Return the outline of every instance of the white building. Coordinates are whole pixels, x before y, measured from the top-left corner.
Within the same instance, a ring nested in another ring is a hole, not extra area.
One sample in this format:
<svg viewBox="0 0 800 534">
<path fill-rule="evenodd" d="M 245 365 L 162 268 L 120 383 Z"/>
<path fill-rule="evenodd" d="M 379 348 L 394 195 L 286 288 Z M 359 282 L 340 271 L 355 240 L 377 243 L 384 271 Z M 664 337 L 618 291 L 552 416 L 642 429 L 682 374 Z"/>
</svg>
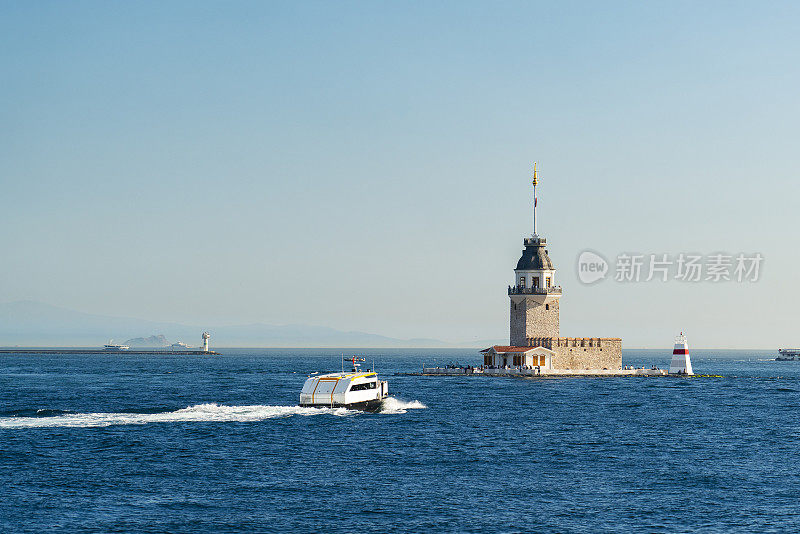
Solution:
<svg viewBox="0 0 800 534">
<path fill-rule="evenodd" d="M 482 351 L 485 366 L 497 368 L 514 367 L 524 367 L 531 368 L 538 367 L 542 370 L 549 370 L 553 368 L 552 363 L 555 352 L 544 347 L 493 346 Z"/>
</svg>

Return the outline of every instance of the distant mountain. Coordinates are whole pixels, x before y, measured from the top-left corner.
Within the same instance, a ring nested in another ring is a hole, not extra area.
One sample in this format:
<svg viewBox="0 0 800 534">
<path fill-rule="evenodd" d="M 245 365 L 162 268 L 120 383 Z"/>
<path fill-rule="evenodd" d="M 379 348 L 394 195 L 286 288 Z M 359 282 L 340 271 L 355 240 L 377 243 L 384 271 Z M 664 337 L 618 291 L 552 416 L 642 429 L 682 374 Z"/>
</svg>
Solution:
<svg viewBox="0 0 800 534">
<path fill-rule="evenodd" d="M 128 339 L 127 344 L 132 346 L 140 341 L 147 342 L 154 338 L 167 344 L 167 339 L 179 339 L 191 345 L 201 345 L 200 335 L 206 329 L 212 334 L 211 345 L 219 347 L 433 347 L 475 346 L 471 343 L 453 344 L 434 339 L 400 339 L 356 331 L 342 331 L 330 328 L 310 325 L 279 325 L 255 324 L 232 326 L 196 326 L 90 314 L 32 301 L 0 303 L 0 346 L 67 346 L 98 347 L 112 339 Z M 153 336 L 153 332 L 164 333 Z"/>
<path fill-rule="evenodd" d="M 133 347 L 166 347 L 170 344 L 164 335 L 152 335 L 148 337 L 140 337 L 129 339 L 123 344 Z"/>
<path fill-rule="evenodd" d="M 58 307 L 33 301 L 18 301 L 0 304 L 0 344 L 7 345 L 99 346 L 113 339 L 129 339 L 156 332 L 175 332 L 179 335 L 199 337 L 200 331 L 196 328 L 176 324 L 162 323 L 138 319 L 106 316 L 85 313 Z"/>
</svg>

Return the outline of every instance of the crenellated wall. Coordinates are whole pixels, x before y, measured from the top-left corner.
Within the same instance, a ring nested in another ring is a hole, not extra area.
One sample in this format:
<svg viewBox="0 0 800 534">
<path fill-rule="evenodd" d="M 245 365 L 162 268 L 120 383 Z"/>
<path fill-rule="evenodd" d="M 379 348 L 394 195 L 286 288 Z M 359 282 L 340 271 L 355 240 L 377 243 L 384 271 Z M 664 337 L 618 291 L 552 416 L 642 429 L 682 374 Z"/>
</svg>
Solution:
<svg viewBox="0 0 800 534">
<path fill-rule="evenodd" d="M 550 349 L 555 353 L 552 359 L 552 368 L 557 369 L 622 369 L 622 342 L 620 338 L 572 338 L 550 337 L 533 337 L 527 339 L 527 346 L 535 347 L 540 346 Z"/>
</svg>

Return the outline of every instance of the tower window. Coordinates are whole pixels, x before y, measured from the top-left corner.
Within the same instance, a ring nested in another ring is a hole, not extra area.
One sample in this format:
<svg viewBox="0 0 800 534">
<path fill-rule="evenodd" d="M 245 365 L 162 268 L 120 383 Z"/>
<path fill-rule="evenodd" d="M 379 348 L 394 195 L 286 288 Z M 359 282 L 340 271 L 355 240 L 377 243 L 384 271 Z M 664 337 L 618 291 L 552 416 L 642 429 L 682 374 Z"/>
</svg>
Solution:
<svg viewBox="0 0 800 534">
<path fill-rule="evenodd" d="M 549 304 L 546 304 L 546 310 L 549 310 Z"/>
<path fill-rule="evenodd" d="M 548 287 L 548 289 L 551 285 L 551 281 L 550 277 L 546 277 L 545 279 L 546 283 L 546 287 Z"/>
<path fill-rule="evenodd" d="M 525 288 L 526 286 L 526 279 L 523 275 L 521 278 L 520 276 L 520 281 L 519 283 L 520 287 Z"/>
<path fill-rule="evenodd" d="M 537 288 L 539 287 L 539 277 L 532 277 L 532 287 Z"/>
</svg>

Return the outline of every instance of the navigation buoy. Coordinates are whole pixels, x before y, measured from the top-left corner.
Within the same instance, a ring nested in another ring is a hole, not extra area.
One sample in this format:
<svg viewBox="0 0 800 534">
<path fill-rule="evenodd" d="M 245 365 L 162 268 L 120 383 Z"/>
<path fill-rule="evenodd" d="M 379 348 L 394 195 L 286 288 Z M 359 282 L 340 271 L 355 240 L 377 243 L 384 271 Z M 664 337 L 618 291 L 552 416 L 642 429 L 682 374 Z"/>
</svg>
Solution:
<svg viewBox="0 0 800 534">
<path fill-rule="evenodd" d="M 686 338 L 682 332 L 676 337 L 675 341 L 673 353 L 670 365 L 669 373 L 671 374 L 694 375 L 687 344 Z"/>
</svg>

